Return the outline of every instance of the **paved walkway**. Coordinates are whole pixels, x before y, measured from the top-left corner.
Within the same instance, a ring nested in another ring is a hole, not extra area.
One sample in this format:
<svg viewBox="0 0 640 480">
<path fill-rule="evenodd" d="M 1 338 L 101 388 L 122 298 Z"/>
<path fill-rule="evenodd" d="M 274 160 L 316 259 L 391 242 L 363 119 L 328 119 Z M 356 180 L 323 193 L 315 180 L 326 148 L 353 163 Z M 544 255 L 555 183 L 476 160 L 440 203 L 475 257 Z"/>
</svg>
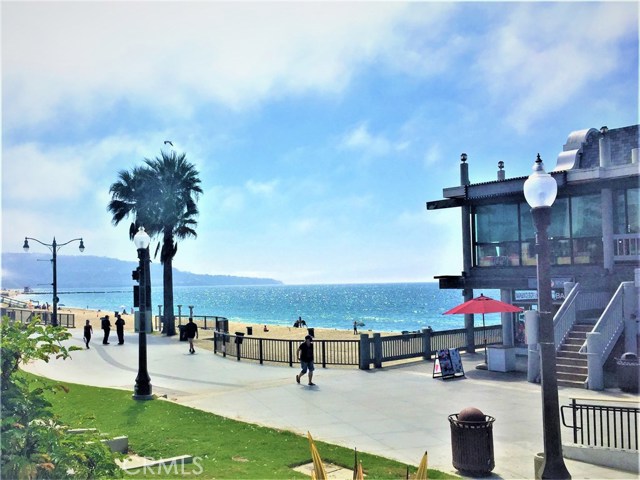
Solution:
<svg viewBox="0 0 640 480">
<path fill-rule="evenodd" d="M 462 355 L 466 377 L 444 381 L 432 378 L 432 362 L 422 362 L 368 371 L 351 368 L 317 368 L 315 379 L 317 387 L 295 384 L 297 369 L 279 365 L 262 365 L 246 361 L 238 362 L 199 348 L 196 355 L 188 355 L 188 344 L 169 337 L 148 336 L 148 363 L 154 394 L 163 395 L 176 402 L 231 418 L 306 434 L 307 430 L 317 439 L 376 454 L 417 465 L 426 449 L 429 453 L 429 467 L 456 474 L 451 462 L 451 437 L 447 416 L 471 405 L 496 418 L 493 428 L 495 455 L 494 478 L 533 478 L 533 456 L 542 450 L 541 394 L 539 385 L 528 383 L 523 373 L 503 373 L 475 370 L 474 365 L 481 362 L 482 355 Z M 103 345 L 95 340 L 91 349 L 73 353 L 72 360 L 41 362 L 29 366 L 29 371 L 57 380 L 133 391 L 138 359 L 137 335 L 129 334 L 124 345 Z M 566 464 L 574 479 L 637 479 L 634 474 L 567 460 Z M 639 396 L 612 391 L 602 393 L 560 387 L 560 404 L 566 404 L 571 397 L 611 397 L 637 400 Z M 80 329 L 73 331 L 72 345 L 83 346 Z M 563 435 L 567 438 L 568 430 L 563 427 Z"/>
</svg>

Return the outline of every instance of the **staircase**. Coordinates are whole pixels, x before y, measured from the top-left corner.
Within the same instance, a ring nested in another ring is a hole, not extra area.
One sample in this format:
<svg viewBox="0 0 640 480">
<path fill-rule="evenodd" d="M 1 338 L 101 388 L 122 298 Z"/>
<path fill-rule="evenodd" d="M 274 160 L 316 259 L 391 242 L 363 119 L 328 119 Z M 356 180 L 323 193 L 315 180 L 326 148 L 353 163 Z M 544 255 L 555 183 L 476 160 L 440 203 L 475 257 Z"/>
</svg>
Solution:
<svg viewBox="0 0 640 480">
<path fill-rule="evenodd" d="M 578 352 L 586 340 L 587 333 L 592 330 L 596 319 L 592 320 L 587 320 L 574 324 L 557 352 L 556 359 L 557 382 L 559 386 L 578 388 L 586 388 L 586 382 L 588 375 L 587 356 Z"/>
</svg>

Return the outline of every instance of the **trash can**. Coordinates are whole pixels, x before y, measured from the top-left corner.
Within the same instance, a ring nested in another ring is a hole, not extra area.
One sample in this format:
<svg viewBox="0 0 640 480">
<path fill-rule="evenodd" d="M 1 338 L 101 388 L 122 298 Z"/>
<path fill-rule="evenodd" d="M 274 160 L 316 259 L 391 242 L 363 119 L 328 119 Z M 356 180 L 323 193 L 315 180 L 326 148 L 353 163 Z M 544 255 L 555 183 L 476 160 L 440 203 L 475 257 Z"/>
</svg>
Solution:
<svg viewBox="0 0 640 480">
<path fill-rule="evenodd" d="M 448 418 L 451 430 L 452 454 L 452 462 L 454 467 L 461 472 L 473 476 L 480 475 L 488 475 L 495 468 L 492 428 L 495 418 L 484 414 L 476 408 L 467 407 L 458 414 L 451 414 Z"/>
<path fill-rule="evenodd" d="M 314 332 L 314 328 L 308 328 L 308 333 L 311 337 L 315 337 Z"/>
<path fill-rule="evenodd" d="M 178 326 L 179 330 L 179 340 L 182 341 L 187 341 L 186 325 L 180 325 Z"/>
<path fill-rule="evenodd" d="M 252 326 L 247 326 L 246 328 L 247 332 L 247 336 L 248 334 L 249 336 L 253 334 L 253 328 Z"/>
<path fill-rule="evenodd" d="M 622 391 L 630 393 L 639 393 L 640 362 L 636 354 L 629 352 L 623 354 L 617 362 L 617 370 L 618 386 Z"/>
<path fill-rule="evenodd" d="M 242 332 L 235 332 L 236 337 L 235 340 L 235 344 L 237 345 L 241 345 L 243 341 L 244 333 Z"/>
</svg>

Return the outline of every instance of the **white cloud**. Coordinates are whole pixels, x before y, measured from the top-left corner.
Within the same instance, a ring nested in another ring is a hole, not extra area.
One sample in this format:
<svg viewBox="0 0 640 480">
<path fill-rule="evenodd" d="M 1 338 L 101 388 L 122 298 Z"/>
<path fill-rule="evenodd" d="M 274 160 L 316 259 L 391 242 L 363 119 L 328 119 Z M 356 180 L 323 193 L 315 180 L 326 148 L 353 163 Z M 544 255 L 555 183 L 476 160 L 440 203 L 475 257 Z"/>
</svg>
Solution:
<svg viewBox="0 0 640 480">
<path fill-rule="evenodd" d="M 245 184 L 245 186 L 250 193 L 267 197 L 271 196 L 275 193 L 279 183 L 278 179 L 267 182 L 260 182 L 253 180 L 248 180 Z"/>
<path fill-rule="evenodd" d="M 245 204 L 245 196 L 242 190 L 237 187 L 231 187 L 213 186 L 207 193 L 207 195 L 203 196 L 199 205 L 200 212 L 218 212 L 222 215 L 230 213 L 236 213 L 244 210 Z"/>
<path fill-rule="evenodd" d="M 616 44 L 624 40 L 637 39 L 637 5 L 631 3 L 581 4 L 569 2 L 565 3 L 533 4 L 506 4 L 508 13 L 502 24 L 493 26 L 482 41 L 475 69 L 487 88 L 493 101 L 501 103 L 508 112 L 505 117 L 505 122 L 513 126 L 521 133 L 526 131 L 530 126 L 566 105 L 587 86 L 609 74 L 622 63 L 631 59 L 619 57 Z"/>
<path fill-rule="evenodd" d="M 4 4 L 2 20 L 4 101 L 5 114 L 14 127 L 35 124 L 49 119 L 61 108 L 88 118 L 119 101 L 135 101 L 158 113 L 170 109 L 174 115 L 187 116 L 204 101 L 214 101 L 235 109 L 252 106 L 268 97 L 309 91 L 340 92 L 349 81 L 355 68 L 375 55 L 389 43 L 395 25 L 406 9 L 406 5 L 391 3 L 332 3 L 122 2 L 25 2 Z"/>
<path fill-rule="evenodd" d="M 383 156 L 395 151 L 401 151 L 407 149 L 408 143 L 403 141 L 393 142 L 388 139 L 383 135 L 379 134 L 378 135 L 371 133 L 366 123 L 361 123 L 345 134 L 342 139 L 340 145 L 341 148 L 360 151 L 369 156 Z"/>
<path fill-rule="evenodd" d="M 430 145 L 425 153 L 423 160 L 423 166 L 428 169 L 434 165 L 438 164 L 443 160 L 442 155 L 442 150 L 439 144 L 435 143 Z"/>
</svg>

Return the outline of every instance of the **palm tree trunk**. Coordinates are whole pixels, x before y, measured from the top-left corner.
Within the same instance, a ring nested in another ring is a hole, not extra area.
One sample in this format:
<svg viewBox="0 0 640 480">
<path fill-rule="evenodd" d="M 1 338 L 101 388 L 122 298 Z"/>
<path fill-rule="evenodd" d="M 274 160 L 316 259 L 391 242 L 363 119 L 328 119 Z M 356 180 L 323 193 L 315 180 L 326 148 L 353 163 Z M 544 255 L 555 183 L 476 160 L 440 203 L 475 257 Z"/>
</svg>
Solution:
<svg viewBox="0 0 640 480">
<path fill-rule="evenodd" d="M 164 259 L 163 266 L 163 292 L 164 314 L 163 333 L 168 336 L 172 336 L 176 334 L 173 302 L 172 258 L 172 257 L 169 253 Z M 170 236 L 168 240 L 165 235 L 165 240 L 164 244 L 168 252 L 173 252 L 173 240 Z"/>
</svg>

